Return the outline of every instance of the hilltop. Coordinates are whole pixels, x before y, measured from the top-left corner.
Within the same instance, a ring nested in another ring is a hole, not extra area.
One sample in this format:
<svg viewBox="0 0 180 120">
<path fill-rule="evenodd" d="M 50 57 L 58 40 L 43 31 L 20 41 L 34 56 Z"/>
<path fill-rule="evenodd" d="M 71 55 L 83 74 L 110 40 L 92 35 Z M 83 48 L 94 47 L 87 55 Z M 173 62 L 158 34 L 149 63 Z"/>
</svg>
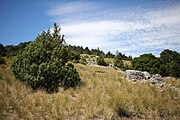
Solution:
<svg viewBox="0 0 180 120">
<path fill-rule="evenodd" d="M 116 70 L 112 68 L 108 67 L 88 65 L 83 65 L 78 63 L 74 63 L 75 67 L 79 73 L 81 78 L 81 83 L 79 87 L 66 90 L 60 88 L 58 93 L 49 94 L 44 91 L 40 90 L 34 92 L 30 87 L 26 86 L 19 81 L 15 80 L 10 68 L 10 59 L 5 58 L 6 60 L 6 65 L 0 65 L 0 94 L 1 100 L 0 105 L 1 109 L 0 113 L 1 119 L 72 119 L 92 119 L 96 120 L 105 119 L 168 119 L 180 119 L 179 115 L 180 109 L 179 105 L 180 105 L 179 93 L 167 87 L 161 88 L 149 85 L 145 83 L 139 84 L 133 84 L 123 78 L 124 76 L 122 70 Z M 174 85 L 180 85 L 179 80 L 173 80 L 173 78 L 165 78 L 165 80 Z"/>
</svg>

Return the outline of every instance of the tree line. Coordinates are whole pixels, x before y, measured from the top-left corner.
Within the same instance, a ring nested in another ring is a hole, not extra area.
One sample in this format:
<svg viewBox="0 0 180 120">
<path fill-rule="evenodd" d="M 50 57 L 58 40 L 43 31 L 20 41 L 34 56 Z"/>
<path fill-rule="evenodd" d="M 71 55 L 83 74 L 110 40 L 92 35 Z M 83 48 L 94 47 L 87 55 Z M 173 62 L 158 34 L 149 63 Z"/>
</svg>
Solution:
<svg viewBox="0 0 180 120">
<path fill-rule="evenodd" d="M 106 54 L 101 50 L 99 48 L 95 49 L 91 49 L 91 50 L 87 47 L 83 48 L 82 46 L 76 46 L 68 45 L 68 54 L 67 59 L 74 62 L 79 62 L 79 61 L 84 64 L 86 64 L 87 63 L 85 58 L 81 58 L 80 55 L 81 54 L 86 54 L 100 56 L 97 60 L 97 64 L 101 65 L 106 66 L 109 64 L 105 63 L 104 58 L 113 58 L 114 60 L 114 66 L 119 68 L 123 70 L 132 69 L 143 71 L 147 71 L 151 73 L 151 74 L 155 74 L 157 73 L 162 75 L 163 76 L 167 76 L 180 77 L 180 53 L 167 49 L 163 50 L 160 54 L 160 57 L 156 57 L 156 56 L 150 53 L 148 54 L 143 54 L 138 57 L 135 57 L 133 60 L 132 56 L 127 56 L 117 51 L 116 54 L 114 54 L 109 51 Z M 0 64 L 6 63 L 5 62 L 2 57 L 3 56 L 11 57 L 12 56 L 16 56 L 18 53 L 23 51 L 26 47 L 30 45 L 33 41 L 28 41 L 30 42 L 22 42 L 18 45 L 12 45 L 2 46 L 4 45 L 0 43 Z M 132 65 L 128 65 L 123 63 L 123 60 L 126 60 L 131 61 Z"/>
<path fill-rule="evenodd" d="M 132 69 L 142 71 L 146 71 L 152 74 L 159 74 L 163 76 L 169 76 L 176 77 L 180 77 L 180 53 L 168 49 L 164 49 L 160 54 L 160 57 L 157 57 L 151 53 L 147 54 L 143 54 L 138 57 L 135 57 L 135 58 L 131 60 L 131 65 L 124 64 L 123 60 L 125 60 L 122 56 L 121 52 L 120 54 L 119 52 L 114 58 L 114 66 L 119 68 L 122 70 Z M 102 57 L 100 57 L 97 59 L 97 63 L 100 65 L 102 65 L 107 66 L 107 65 Z"/>
<path fill-rule="evenodd" d="M 164 49 L 160 54 L 160 57 L 156 57 L 152 54 L 144 54 L 137 57 L 132 60 L 132 68 L 138 70 L 143 71 L 147 71 L 151 73 L 151 74 L 155 74 L 157 73 L 162 75 L 163 76 L 169 76 L 176 77 L 180 77 L 180 53 L 168 49 Z"/>
<path fill-rule="evenodd" d="M 80 54 L 86 54 L 91 55 L 100 56 L 108 58 L 115 58 L 116 55 L 112 53 L 109 50 L 105 55 L 105 52 L 104 52 L 98 48 L 96 49 L 90 49 L 87 47 L 83 48 L 82 46 L 76 46 L 68 45 L 69 52 L 68 55 L 68 59 L 72 61 L 76 62 L 80 60 Z M 4 56 L 9 57 L 16 56 L 19 52 L 23 51 L 25 47 L 29 45 L 32 41 L 27 41 L 29 42 L 21 42 L 20 44 L 16 45 L 8 45 L 4 46 L 4 45 L 0 43 L 0 56 Z M 132 60 L 132 56 L 125 56 L 127 55 L 120 53 L 122 52 L 118 52 L 118 55 L 124 60 Z"/>
</svg>

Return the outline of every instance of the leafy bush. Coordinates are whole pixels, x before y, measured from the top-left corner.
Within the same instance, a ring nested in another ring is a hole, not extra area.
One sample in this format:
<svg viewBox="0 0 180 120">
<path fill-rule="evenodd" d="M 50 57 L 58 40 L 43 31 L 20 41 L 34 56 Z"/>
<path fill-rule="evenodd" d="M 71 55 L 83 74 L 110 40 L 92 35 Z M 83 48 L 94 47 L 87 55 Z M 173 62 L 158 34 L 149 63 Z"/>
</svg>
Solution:
<svg viewBox="0 0 180 120">
<path fill-rule="evenodd" d="M 64 46 L 64 36 L 59 35 L 60 31 L 60 29 L 55 22 L 54 27 L 54 31 L 51 35 L 50 30 L 47 30 L 47 32 L 43 31 L 41 35 L 37 36 L 37 37 L 34 42 L 31 42 L 23 51 L 19 53 L 14 61 L 13 60 L 12 66 L 12 70 L 16 78 L 22 81 L 26 84 L 31 86 L 34 90 L 39 89 L 44 89 L 49 92 L 57 91 L 59 86 L 61 86 L 65 88 L 73 87 L 77 86 L 80 80 L 79 74 L 78 73 L 72 64 L 68 63 L 67 65 L 68 59 L 68 52 L 69 54 L 68 46 Z"/>
<path fill-rule="evenodd" d="M 107 66 L 107 64 L 102 56 L 101 56 L 99 57 L 98 57 L 96 61 L 97 61 L 97 64 L 103 66 Z"/>
<path fill-rule="evenodd" d="M 68 54 L 68 59 L 72 61 L 79 61 L 80 59 L 80 53 L 78 51 L 74 50 L 70 50 Z"/>
<path fill-rule="evenodd" d="M 82 57 L 80 62 L 82 62 L 80 63 L 86 65 L 87 63 L 86 59 L 84 58 L 87 56 L 83 56 L 85 57 Z"/>
<path fill-rule="evenodd" d="M 160 70 L 159 70 L 161 63 L 160 59 L 155 57 L 154 55 L 150 53 L 151 54 L 144 54 L 139 56 L 141 57 L 137 57 L 132 60 L 132 65 L 134 69 L 142 71 L 147 71 L 151 73 L 152 74 L 160 73 Z"/>
</svg>

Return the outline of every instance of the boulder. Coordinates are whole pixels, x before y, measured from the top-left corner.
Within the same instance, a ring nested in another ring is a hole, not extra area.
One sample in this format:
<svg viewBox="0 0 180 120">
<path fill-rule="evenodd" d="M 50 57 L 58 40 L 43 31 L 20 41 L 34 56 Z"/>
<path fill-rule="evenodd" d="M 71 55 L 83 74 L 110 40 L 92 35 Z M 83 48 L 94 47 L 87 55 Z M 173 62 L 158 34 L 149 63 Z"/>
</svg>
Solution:
<svg viewBox="0 0 180 120">
<path fill-rule="evenodd" d="M 143 73 L 146 80 L 151 78 L 151 74 L 149 72 L 145 71 L 143 72 L 141 73 Z"/>
<path fill-rule="evenodd" d="M 150 83 L 152 84 L 161 83 L 163 82 L 163 78 L 158 74 L 153 75 L 150 79 Z"/>
<path fill-rule="evenodd" d="M 145 78 L 144 74 L 142 72 L 135 70 L 126 70 L 125 73 L 124 78 L 126 79 L 128 79 L 133 80 L 131 79 L 141 80 Z"/>
<path fill-rule="evenodd" d="M 162 75 L 156 74 L 154 75 L 150 78 L 150 80 L 163 81 L 163 78 L 160 76 Z"/>
</svg>

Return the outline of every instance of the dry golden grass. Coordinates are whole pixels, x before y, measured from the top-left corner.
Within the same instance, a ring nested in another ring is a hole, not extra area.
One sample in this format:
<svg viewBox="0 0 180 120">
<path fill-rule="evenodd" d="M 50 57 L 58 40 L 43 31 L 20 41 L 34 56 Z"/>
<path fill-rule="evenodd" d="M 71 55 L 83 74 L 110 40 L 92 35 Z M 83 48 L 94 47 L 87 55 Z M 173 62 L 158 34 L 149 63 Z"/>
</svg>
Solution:
<svg viewBox="0 0 180 120">
<path fill-rule="evenodd" d="M 24 85 L 15 79 L 12 74 L 9 65 L 0 65 L 0 115 L 1 119 L 25 119 L 29 120 L 34 119 L 61 120 L 65 119 L 72 120 L 83 120 L 92 119 L 96 120 L 103 119 L 101 120 L 108 119 L 151 119 L 180 119 L 180 104 L 179 93 L 168 88 L 158 88 L 154 86 L 151 86 L 145 83 L 139 84 L 134 84 L 123 79 L 123 72 L 114 70 L 113 68 L 75 64 L 78 71 L 82 80 L 80 87 L 73 89 L 64 90 L 60 88 L 58 93 L 48 94 L 40 90 L 36 92 L 34 92 L 28 87 Z"/>
<path fill-rule="evenodd" d="M 171 85 L 175 86 L 180 89 L 180 78 L 176 79 L 178 78 L 167 77 L 166 76 L 165 81 L 167 84 L 171 84 Z"/>
<path fill-rule="evenodd" d="M 133 65 L 132 64 L 131 61 L 123 60 L 123 63 L 128 65 L 129 66 Z"/>
</svg>

